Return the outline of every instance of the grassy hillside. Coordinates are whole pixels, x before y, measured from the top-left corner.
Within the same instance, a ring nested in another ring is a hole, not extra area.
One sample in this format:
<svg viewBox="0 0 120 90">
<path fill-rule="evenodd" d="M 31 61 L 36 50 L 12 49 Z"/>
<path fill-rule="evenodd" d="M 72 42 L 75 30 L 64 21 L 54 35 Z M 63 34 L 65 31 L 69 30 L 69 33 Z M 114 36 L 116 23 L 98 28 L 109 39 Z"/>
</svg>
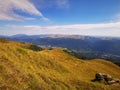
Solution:
<svg viewBox="0 0 120 90">
<path fill-rule="evenodd" d="M 70 55 L 59 49 L 47 50 L 38 51 L 38 49 L 40 50 L 42 49 L 35 46 L 35 45 L 9 41 L 8 40 L 0 39 L 0 90 L 119 90 L 120 86 L 109 85 L 105 85 L 102 83 L 95 82 L 91 82 L 92 78 L 93 79 L 96 72 L 102 72 L 107 73 L 115 77 L 120 79 L 120 67 L 117 66 L 110 62 L 102 60 L 96 60 L 86 61 L 78 59 L 75 57 Z"/>
</svg>

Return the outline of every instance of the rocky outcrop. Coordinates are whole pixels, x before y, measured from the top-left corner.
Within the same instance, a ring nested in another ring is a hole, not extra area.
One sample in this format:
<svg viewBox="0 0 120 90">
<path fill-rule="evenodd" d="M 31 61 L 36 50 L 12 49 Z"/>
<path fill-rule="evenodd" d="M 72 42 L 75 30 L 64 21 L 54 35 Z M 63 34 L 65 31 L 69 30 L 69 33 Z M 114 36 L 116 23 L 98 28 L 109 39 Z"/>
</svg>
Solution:
<svg viewBox="0 0 120 90">
<path fill-rule="evenodd" d="M 109 85 L 114 84 L 120 84 L 120 80 L 116 78 L 114 78 L 110 75 L 105 73 L 96 73 L 95 75 L 95 79 L 93 80 L 94 82 L 97 81 L 101 82 L 102 80 L 105 84 Z"/>
</svg>

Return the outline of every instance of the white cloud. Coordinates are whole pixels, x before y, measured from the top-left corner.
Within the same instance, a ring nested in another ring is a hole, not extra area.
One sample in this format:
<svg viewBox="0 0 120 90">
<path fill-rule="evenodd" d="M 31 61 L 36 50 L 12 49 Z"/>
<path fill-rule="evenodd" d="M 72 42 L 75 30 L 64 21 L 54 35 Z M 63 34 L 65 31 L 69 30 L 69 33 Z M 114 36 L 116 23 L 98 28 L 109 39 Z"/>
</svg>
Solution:
<svg viewBox="0 0 120 90">
<path fill-rule="evenodd" d="M 19 10 L 25 13 L 27 13 L 31 15 L 35 15 L 39 16 L 44 20 L 49 20 L 43 16 L 41 12 L 37 10 L 35 6 L 28 0 L 0 0 L 0 20 L 30 20 L 34 18 L 27 18 L 23 16 L 17 14 L 17 12 L 16 14 L 14 10 Z"/>
<path fill-rule="evenodd" d="M 115 36 L 120 37 L 120 22 L 115 22 L 117 23 L 110 23 L 94 24 L 80 24 L 68 25 L 64 25 L 48 26 L 13 26 L 15 25 L 11 26 L 7 26 L 6 29 L 5 31 L 4 29 L 4 33 L 6 33 L 6 35 L 11 34 L 11 35 L 14 34 L 31 34 L 29 35 L 34 34 L 73 34 L 84 35 L 99 36 Z M 3 34 L 3 32 L 0 32 L 0 34 Z M 8 31 L 7 29 L 8 27 Z"/>
</svg>

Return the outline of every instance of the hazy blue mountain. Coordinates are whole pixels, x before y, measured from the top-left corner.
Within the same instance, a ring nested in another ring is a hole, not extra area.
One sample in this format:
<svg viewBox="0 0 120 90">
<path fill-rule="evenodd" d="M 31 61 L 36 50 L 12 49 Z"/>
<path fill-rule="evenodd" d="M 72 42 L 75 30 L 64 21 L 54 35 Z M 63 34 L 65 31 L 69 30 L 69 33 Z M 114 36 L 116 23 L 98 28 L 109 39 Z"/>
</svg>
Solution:
<svg viewBox="0 0 120 90">
<path fill-rule="evenodd" d="M 119 61 L 120 63 L 120 38 L 110 37 L 92 37 L 88 36 L 74 35 L 29 35 L 19 34 L 17 35 L 9 36 L 8 38 L 12 40 L 17 41 L 28 42 L 33 43 L 37 45 L 48 47 L 59 47 L 66 48 L 79 57 L 85 57 L 86 59 L 101 58 L 111 60 L 117 62 Z"/>
</svg>

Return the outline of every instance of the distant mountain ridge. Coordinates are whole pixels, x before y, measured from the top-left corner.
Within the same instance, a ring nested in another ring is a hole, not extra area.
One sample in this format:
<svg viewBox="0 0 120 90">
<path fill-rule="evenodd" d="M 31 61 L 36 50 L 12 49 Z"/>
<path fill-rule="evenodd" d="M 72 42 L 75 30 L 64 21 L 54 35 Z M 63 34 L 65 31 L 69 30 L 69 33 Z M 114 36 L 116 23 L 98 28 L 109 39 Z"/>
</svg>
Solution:
<svg viewBox="0 0 120 90">
<path fill-rule="evenodd" d="M 89 36 L 75 35 L 31 35 L 17 34 L 19 35 L 10 36 L 6 38 L 16 41 L 19 41 L 33 43 L 40 46 L 53 47 L 59 47 L 66 48 L 72 51 L 80 57 L 86 57 L 87 59 L 100 58 L 110 60 L 116 62 L 120 62 L 120 38 L 114 37 L 93 37 Z"/>
</svg>

